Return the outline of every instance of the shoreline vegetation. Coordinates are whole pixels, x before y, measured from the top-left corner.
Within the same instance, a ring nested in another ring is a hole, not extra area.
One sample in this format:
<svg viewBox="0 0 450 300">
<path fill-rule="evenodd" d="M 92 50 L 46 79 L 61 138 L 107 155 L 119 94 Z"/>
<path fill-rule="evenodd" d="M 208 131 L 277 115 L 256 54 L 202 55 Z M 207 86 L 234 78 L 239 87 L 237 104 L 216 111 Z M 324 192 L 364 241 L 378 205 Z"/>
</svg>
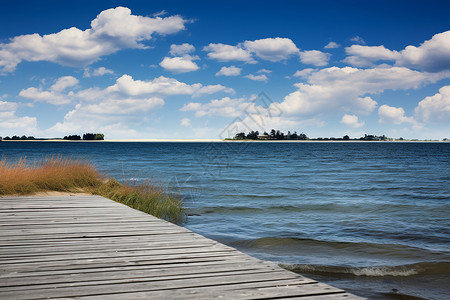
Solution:
<svg viewBox="0 0 450 300">
<path fill-rule="evenodd" d="M 324 137 L 310 138 L 304 133 L 297 134 L 297 132 L 291 133 L 289 130 L 286 134 L 278 130 L 271 129 L 270 133 L 265 132 L 261 134 L 257 131 L 251 131 L 246 134 L 245 132 L 238 132 L 233 138 L 213 139 L 105 139 L 105 135 L 101 133 L 86 133 L 82 135 L 69 135 L 62 138 L 55 137 L 53 138 L 36 138 L 33 136 L 28 136 L 22 135 L 21 137 L 16 135 L 12 137 L 6 136 L 2 139 L 0 135 L 0 141 L 11 142 L 24 142 L 28 141 L 37 142 L 47 141 L 54 142 L 448 142 L 450 139 L 444 137 L 442 140 L 432 139 L 427 139 L 423 140 L 417 139 L 405 139 L 401 137 L 397 138 L 388 137 L 384 135 L 379 136 L 375 135 L 366 134 L 362 137 L 356 138 L 351 138 L 346 134 L 342 138 L 330 137 Z"/>
<path fill-rule="evenodd" d="M 171 192 L 162 187 L 149 182 L 138 185 L 122 184 L 113 179 L 102 176 L 89 162 L 65 158 L 61 156 L 53 156 L 29 165 L 23 157 L 18 162 L 9 163 L 4 159 L 0 161 L 0 196 L 13 195 L 30 195 L 49 192 L 85 193 L 102 196 L 152 215 L 174 223 L 184 223 L 186 219 L 183 209 L 181 196 Z"/>
</svg>

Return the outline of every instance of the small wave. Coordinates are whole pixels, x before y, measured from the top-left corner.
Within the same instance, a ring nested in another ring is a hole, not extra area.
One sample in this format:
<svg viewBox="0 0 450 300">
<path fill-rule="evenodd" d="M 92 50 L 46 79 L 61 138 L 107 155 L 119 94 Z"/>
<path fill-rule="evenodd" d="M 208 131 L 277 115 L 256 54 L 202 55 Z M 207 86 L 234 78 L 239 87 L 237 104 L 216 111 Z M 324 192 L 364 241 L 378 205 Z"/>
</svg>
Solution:
<svg viewBox="0 0 450 300">
<path fill-rule="evenodd" d="M 422 262 L 413 264 L 394 266 L 379 266 L 357 267 L 328 266 L 324 265 L 298 264 L 280 264 L 281 267 L 294 272 L 302 274 L 314 274 L 334 276 L 344 275 L 357 276 L 380 277 L 386 276 L 403 277 L 419 275 L 450 275 L 450 262 Z"/>
<path fill-rule="evenodd" d="M 266 237 L 262 238 L 249 240 L 236 240 L 229 243 L 232 246 L 245 250 L 267 253 L 271 253 L 275 252 L 281 255 L 296 257 L 339 257 L 344 258 L 350 262 L 356 260 L 361 262 L 361 259 L 383 261 L 406 261 L 410 262 L 419 261 L 450 261 L 450 256 L 448 252 L 438 252 L 411 246 L 396 244 L 383 244 L 362 242 L 330 241 L 289 237 Z"/>
</svg>

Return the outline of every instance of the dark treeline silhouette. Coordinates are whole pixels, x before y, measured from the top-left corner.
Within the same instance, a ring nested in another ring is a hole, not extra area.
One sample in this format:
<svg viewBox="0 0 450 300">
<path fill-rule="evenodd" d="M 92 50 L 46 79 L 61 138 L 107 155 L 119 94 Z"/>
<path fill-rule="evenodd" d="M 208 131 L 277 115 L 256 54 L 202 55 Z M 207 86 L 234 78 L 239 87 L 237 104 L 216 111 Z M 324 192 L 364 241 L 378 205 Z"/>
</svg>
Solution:
<svg viewBox="0 0 450 300">
<path fill-rule="evenodd" d="M 261 136 L 259 132 L 260 131 L 250 131 L 247 135 L 243 132 L 237 133 L 233 139 L 238 140 L 307 140 L 308 138 L 305 133 L 298 134 L 295 130 L 294 134 L 289 131 L 288 130 L 287 134 L 284 133 L 279 130 L 271 129 L 270 133 L 264 132 Z"/>
<path fill-rule="evenodd" d="M 2 140 L 34 140 L 36 139 L 32 136 L 26 136 L 24 135 L 20 137 L 16 135 L 15 135 L 11 137 L 7 136 Z"/>
<path fill-rule="evenodd" d="M 65 137 L 62 139 L 67 140 L 81 140 L 81 136 L 79 135 L 71 135 L 67 136 L 63 136 Z"/>
<path fill-rule="evenodd" d="M 384 135 L 378 136 L 365 134 L 365 137 L 355 138 L 351 139 L 348 135 L 343 136 L 342 138 L 330 137 L 323 138 L 321 137 L 309 139 L 305 133 L 298 134 L 296 131 L 292 134 L 289 130 L 286 134 L 278 130 L 272 129 L 270 133 L 264 132 L 261 136 L 258 131 L 250 131 L 247 135 L 243 132 L 238 133 L 234 136 L 233 140 L 307 140 L 330 141 L 347 141 L 351 140 L 372 141 L 386 141 L 389 139 Z M 404 140 L 401 137 L 400 140 Z"/>
<path fill-rule="evenodd" d="M 100 140 L 104 140 L 104 134 L 98 133 L 84 133 L 82 137 L 79 135 L 74 135 L 64 136 L 63 140 Z"/>
<path fill-rule="evenodd" d="M 79 135 L 72 135 L 64 136 L 63 139 L 66 140 L 79 140 L 83 139 L 84 140 L 104 140 L 104 134 L 98 133 L 92 134 L 94 133 L 84 133 L 82 137 Z M 32 136 L 24 136 L 26 135 L 19 136 L 15 135 L 11 137 L 7 136 L 6 136 L 2 139 L 0 136 L 0 141 L 2 140 L 6 141 L 29 140 L 44 140 L 61 139 L 59 138 L 36 138 Z"/>
<path fill-rule="evenodd" d="M 91 133 L 87 133 L 83 134 L 83 140 L 104 140 L 104 134 L 98 133 L 95 134 Z"/>
</svg>

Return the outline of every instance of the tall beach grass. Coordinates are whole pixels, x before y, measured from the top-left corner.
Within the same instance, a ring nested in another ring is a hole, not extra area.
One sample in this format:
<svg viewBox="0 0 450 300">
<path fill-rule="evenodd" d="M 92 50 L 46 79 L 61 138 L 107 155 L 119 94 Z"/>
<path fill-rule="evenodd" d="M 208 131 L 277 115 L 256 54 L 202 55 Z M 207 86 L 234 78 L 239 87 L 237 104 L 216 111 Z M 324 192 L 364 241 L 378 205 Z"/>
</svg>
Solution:
<svg viewBox="0 0 450 300">
<path fill-rule="evenodd" d="M 163 187 L 148 182 L 140 185 L 122 184 L 113 179 L 109 179 L 101 175 L 89 162 L 56 156 L 52 156 L 29 165 L 24 157 L 14 163 L 8 163 L 4 158 L 0 163 L 0 195 L 27 195 L 40 192 L 56 191 L 63 192 L 84 192 L 102 196 L 124 204 L 131 207 L 175 223 L 180 223 L 185 221 L 182 204 L 182 200 L 180 196 L 167 190 Z"/>
</svg>

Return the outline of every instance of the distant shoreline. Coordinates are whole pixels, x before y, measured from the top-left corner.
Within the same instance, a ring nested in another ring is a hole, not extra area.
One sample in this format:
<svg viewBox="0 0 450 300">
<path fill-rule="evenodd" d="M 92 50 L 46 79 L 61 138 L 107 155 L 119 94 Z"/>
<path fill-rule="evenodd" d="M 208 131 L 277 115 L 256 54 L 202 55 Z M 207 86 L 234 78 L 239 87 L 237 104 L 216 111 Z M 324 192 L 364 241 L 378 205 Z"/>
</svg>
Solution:
<svg viewBox="0 0 450 300">
<path fill-rule="evenodd" d="M 353 140 L 234 140 L 212 139 L 122 139 L 100 140 L 74 140 L 52 139 L 36 139 L 34 140 L 4 140 L 1 142 L 73 142 L 77 143 L 84 142 L 92 143 L 103 142 L 172 142 L 176 143 L 189 142 L 196 143 L 215 142 L 243 143 L 313 143 L 382 143 L 419 143 L 417 142 L 426 143 L 446 143 L 450 142 L 450 140 L 445 141 L 439 140 L 404 140 L 382 141 Z"/>
</svg>

